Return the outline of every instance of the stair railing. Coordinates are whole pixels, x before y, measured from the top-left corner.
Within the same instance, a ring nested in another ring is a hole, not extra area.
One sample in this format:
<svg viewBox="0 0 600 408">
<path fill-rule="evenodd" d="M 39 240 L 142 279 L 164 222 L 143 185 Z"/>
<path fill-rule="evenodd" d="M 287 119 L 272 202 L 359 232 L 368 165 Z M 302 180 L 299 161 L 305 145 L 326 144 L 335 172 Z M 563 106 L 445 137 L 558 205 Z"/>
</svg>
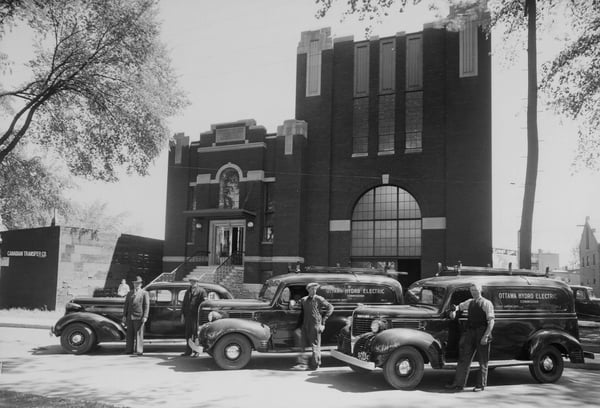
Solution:
<svg viewBox="0 0 600 408">
<path fill-rule="evenodd" d="M 220 284 L 229 276 L 236 266 L 243 265 L 243 260 L 244 252 L 234 252 L 221 263 L 215 271 L 214 283 Z"/>
<path fill-rule="evenodd" d="M 194 252 L 191 256 L 187 257 L 183 262 L 170 272 L 164 272 L 162 273 L 149 283 L 149 284 L 157 282 L 167 282 L 180 281 L 190 272 L 197 266 L 204 266 L 208 265 L 208 261 L 209 251 L 199 250 Z"/>
</svg>

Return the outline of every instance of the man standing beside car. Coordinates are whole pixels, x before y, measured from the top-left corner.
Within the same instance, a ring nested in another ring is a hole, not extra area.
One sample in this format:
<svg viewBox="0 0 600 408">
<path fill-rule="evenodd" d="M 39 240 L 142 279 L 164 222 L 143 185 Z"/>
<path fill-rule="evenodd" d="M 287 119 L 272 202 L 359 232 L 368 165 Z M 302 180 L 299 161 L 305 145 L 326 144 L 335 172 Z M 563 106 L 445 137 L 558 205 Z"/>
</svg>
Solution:
<svg viewBox="0 0 600 408">
<path fill-rule="evenodd" d="M 126 296 L 123 313 L 123 320 L 126 324 L 127 328 L 126 335 L 126 354 L 133 354 L 134 350 L 134 342 L 135 344 L 135 353 L 139 356 L 143 355 L 144 325 L 148 319 L 150 302 L 148 292 L 141 288 L 143 281 L 140 275 L 132 282 L 134 288 Z"/>
<path fill-rule="evenodd" d="M 192 356 L 192 350 L 187 342 L 191 338 L 195 338 L 197 334 L 197 315 L 200 304 L 206 299 L 206 292 L 203 288 L 199 286 L 199 280 L 195 277 L 190 277 L 189 280 L 191 286 L 186 291 L 182 302 L 181 319 L 185 324 L 185 333 L 186 345 L 185 352 L 180 355 L 183 356 Z"/>
<path fill-rule="evenodd" d="M 459 342 L 459 358 L 454 381 L 445 387 L 459 391 L 466 386 L 470 367 L 475 351 L 477 352 L 480 369 L 477 384 L 473 389 L 474 392 L 483 391 L 487 383 L 488 366 L 490 349 L 492 338 L 491 334 L 494 326 L 494 320 L 495 318 L 493 304 L 482 296 L 482 286 L 478 283 L 472 283 L 470 287 L 472 298 L 462 302 L 451 311 L 449 317 L 453 320 L 456 316 L 456 311 L 463 311 L 468 310 L 468 316 L 466 328 L 461 334 Z"/>
<path fill-rule="evenodd" d="M 321 338 L 321 334 L 325 329 L 326 320 L 332 315 L 334 308 L 325 298 L 316 294 L 317 290 L 320 286 L 317 282 L 310 282 L 306 287 L 309 295 L 300 299 L 301 312 L 300 317 L 300 341 L 301 353 L 299 357 L 299 364 L 293 368 L 297 370 L 316 369 L 321 365 L 321 353 L 320 348 Z M 307 359 L 303 352 L 307 346 L 312 348 L 312 359 L 309 365 L 307 365 Z M 325 309 L 325 315 L 321 314 L 321 309 Z"/>
</svg>

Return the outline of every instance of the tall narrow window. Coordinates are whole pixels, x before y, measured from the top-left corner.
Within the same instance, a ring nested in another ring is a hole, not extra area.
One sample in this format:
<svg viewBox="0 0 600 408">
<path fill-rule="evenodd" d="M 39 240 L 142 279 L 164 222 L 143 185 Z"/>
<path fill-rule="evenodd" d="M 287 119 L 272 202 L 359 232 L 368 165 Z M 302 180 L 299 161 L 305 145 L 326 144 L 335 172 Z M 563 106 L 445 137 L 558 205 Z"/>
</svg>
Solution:
<svg viewBox="0 0 600 408">
<path fill-rule="evenodd" d="M 309 50 L 307 56 L 307 74 L 306 95 L 307 97 L 320 95 L 321 81 L 321 47 L 319 39 L 310 40 Z"/>
<path fill-rule="evenodd" d="M 369 107 L 368 102 L 368 98 L 358 98 L 354 99 L 353 108 L 353 154 L 360 155 L 366 155 L 368 152 L 368 140 L 369 126 L 368 113 Z"/>
<path fill-rule="evenodd" d="M 395 76 L 396 72 L 395 67 L 395 61 L 396 57 L 395 48 L 395 39 L 388 39 L 380 41 L 379 89 L 379 93 L 391 93 L 395 91 Z"/>
<path fill-rule="evenodd" d="M 459 76 L 462 77 L 478 76 L 478 22 L 470 19 L 464 21 L 459 33 Z"/>
<path fill-rule="evenodd" d="M 239 174 L 234 168 L 227 168 L 221 173 L 220 180 L 219 208 L 225 208 L 234 209 L 239 208 Z"/>
<path fill-rule="evenodd" d="M 394 142 L 395 136 L 395 95 L 392 94 L 388 95 L 379 95 L 378 130 L 379 135 L 378 140 L 378 153 L 389 152 L 393 152 L 395 146 Z"/>
<path fill-rule="evenodd" d="M 423 86 L 423 61 L 422 38 L 422 34 L 414 34 L 406 37 L 406 90 L 421 90 Z"/>
<path fill-rule="evenodd" d="M 423 61 L 422 38 L 421 34 L 407 36 L 406 65 L 406 81 L 405 106 L 405 152 L 408 153 L 422 152 L 423 105 Z"/>
<path fill-rule="evenodd" d="M 405 149 L 406 153 L 417 153 L 422 151 L 422 139 L 423 117 L 423 91 L 406 92 L 405 111 L 405 132 L 406 136 Z"/>
<path fill-rule="evenodd" d="M 370 46 L 368 42 L 355 44 L 354 53 L 354 90 L 353 113 L 353 132 L 352 136 L 353 142 L 353 155 L 360 156 L 368 155 L 369 114 L 369 70 Z"/>
<path fill-rule="evenodd" d="M 364 43 L 355 44 L 354 65 L 354 97 L 361 97 L 368 96 L 369 92 L 369 55 L 370 47 L 368 42 Z"/>
</svg>

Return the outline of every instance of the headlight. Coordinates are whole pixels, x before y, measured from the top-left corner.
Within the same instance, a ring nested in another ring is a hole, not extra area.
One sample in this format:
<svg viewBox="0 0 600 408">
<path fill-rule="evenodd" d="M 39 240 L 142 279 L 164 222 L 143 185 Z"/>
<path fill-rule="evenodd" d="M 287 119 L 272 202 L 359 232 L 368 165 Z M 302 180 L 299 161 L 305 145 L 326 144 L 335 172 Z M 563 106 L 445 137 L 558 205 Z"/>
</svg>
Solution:
<svg viewBox="0 0 600 408">
<path fill-rule="evenodd" d="M 374 333 L 385 330 L 387 327 L 387 325 L 385 321 L 381 320 L 373 320 L 371 323 L 371 331 Z"/>
<path fill-rule="evenodd" d="M 68 302 L 65 306 L 65 313 L 69 313 L 81 311 L 83 310 L 83 307 L 80 305 L 76 303 L 72 302 Z"/>
<path fill-rule="evenodd" d="M 222 317 L 223 316 L 219 313 L 215 311 L 211 311 L 208 315 L 208 321 L 210 322 L 221 319 Z"/>
</svg>

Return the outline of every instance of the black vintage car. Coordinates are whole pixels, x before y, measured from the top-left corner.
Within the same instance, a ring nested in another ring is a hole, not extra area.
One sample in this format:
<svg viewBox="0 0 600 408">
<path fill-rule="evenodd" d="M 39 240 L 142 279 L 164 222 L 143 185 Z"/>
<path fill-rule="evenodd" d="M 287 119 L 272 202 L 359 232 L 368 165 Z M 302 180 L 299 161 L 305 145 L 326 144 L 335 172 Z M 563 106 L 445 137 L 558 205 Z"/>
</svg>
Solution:
<svg viewBox="0 0 600 408">
<path fill-rule="evenodd" d="M 578 318 L 578 319 L 588 321 L 600 321 L 600 298 L 595 297 L 592 287 L 577 285 L 571 285 L 571 289 L 573 290 L 575 301 L 575 308 Z"/>
<path fill-rule="evenodd" d="M 469 289 L 472 282 L 479 282 L 483 287 L 483 296 L 493 302 L 495 310 L 495 321 L 490 358 L 490 367 L 506 364 L 529 364 L 531 374 L 538 382 L 554 382 L 561 377 L 564 365 L 563 357 L 568 357 L 574 363 L 584 363 L 584 353 L 580 344 L 577 318 L 575 313 L 573 295 L 567 284 L 553 279 L 522 274 L 517 271 L 503 271 L 486 269 L 489 274 L 439 276 L 418 281 L 409 287 L 405 295 L 405 306 L 361 306 L 354 311 L 351 324 L 341 331 L 337 350 L 332 350 L 332 356 L 345 362 L 356 371 L 370 371 L 382 368 L 385 379 L 393 387 L 399 389 L 411 389 L 419 384 L 424 374 L 424 364 L 430 364 L 432 368 L 442 368 L 457 362 L 460 325 L 466 324 L 466 317 L 451 319 L 449 313 L 453 306 L 471 297 Z M 470 272 L 463 267 L 465 274 Z"/>
<path fill-rule="evenodd" d="M 84 354 L 96 347 L 99 343 L 121 341 L 125 339 L 126 330 L 122 322 L 124 302 L 125 298 L 119 297 L 84 297 L 71 300 L 65 307 L 65 315 L 60 318 L 51 329 L 52 334 L 61 338 L 61 346 L 67 352 L 75 354 Z M 184 339 L 184 325 L 180 320 L 182 300 L 185 292 L 191 285 L 186 282 L 154 282 L 144 288 L 150 294 L 150 307 L 149 318 L 146 324 L 144 338 L 149 339 Z M 206 290 L 209 299 L 232 299 L 232 295 L 227 289 L 220 285 L 200 282 L 200 286 Z"/>
<path fill-rule="evenodd" d="M 246 366 L 250 360 L 252 349 L 262 352 L 288 352 L 294 350 L 294 332 L 298 323 L 300 312 L 298 300 L 307 295 L 306 285 L 311 282 L 317 282 L 321 285 L 317 293 L 327 299 L 335 308 L 332 316 L 328 319 L 321 339 L 323 348 L 327 349 L 335 346 L 339 330 L 346 325 L 348 318 L 359 304 L 373 304 L 388 305 L 401 304 L 403 300 L 401 284 L 394 278 L 377 274 L 366 274 L 371 271 L 348 268 L 338 268 L 332 267 L 330 272 L 309 272 L 284 274 L 271 278 L 263 285 L 258 299 L 243 299 L 206 301 L 201 306 L 198 338 L 195 343 L 190 342 L 190 346 L 197 352 L 205 351 L 212 356 L 219 367 L 223 369 L 240 369 Z M 342 270 L 347 273 L 335 273 Z"/>
</svg>

